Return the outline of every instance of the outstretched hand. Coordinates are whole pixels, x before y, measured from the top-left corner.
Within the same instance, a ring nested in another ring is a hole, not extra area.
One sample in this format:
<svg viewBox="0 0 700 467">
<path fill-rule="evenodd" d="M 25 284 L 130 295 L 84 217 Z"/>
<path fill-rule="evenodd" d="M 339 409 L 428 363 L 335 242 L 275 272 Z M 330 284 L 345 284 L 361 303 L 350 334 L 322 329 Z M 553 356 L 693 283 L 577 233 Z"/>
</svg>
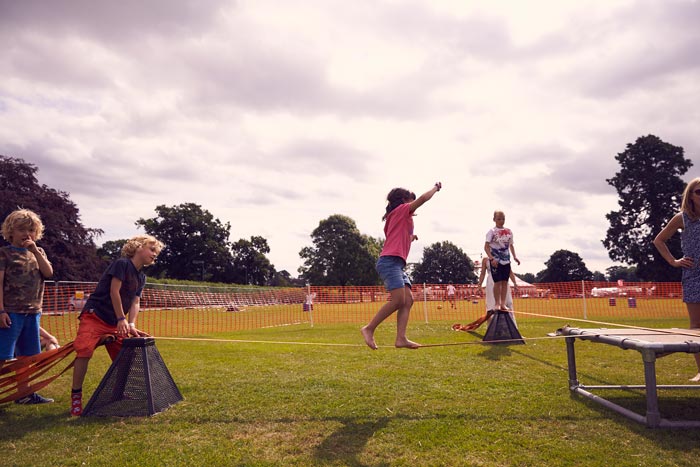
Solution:
<svg viewBox="0 0 700 467">
<path fill-rule="evenodd" d="M 434 186 L 435 186 L 436 190 L 436 191 L 440 191 L 442 187 L 442 183 L 440 182 L 436 182 Z"/>
</svg>

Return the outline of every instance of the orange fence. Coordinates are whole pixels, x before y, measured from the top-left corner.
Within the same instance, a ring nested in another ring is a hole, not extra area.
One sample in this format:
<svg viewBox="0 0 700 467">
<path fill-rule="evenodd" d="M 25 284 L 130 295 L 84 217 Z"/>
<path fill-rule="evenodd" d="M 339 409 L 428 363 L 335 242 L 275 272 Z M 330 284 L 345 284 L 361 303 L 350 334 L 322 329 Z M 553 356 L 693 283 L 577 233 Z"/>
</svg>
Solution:
<svg viewBox="0 0 700 467">
<path fill-rule="evenodd" d="M 142 297 L 138 328 L 157 336 L 201 336 L 230 331 L 296 324 L 366 323 L 389 297 L 384 287 L 351 287 L 311 286 L 303 288 L 252 288 L 206 287 L 154 284 L 148 283 Z M 623 286 L 604 282 L 568 282 L 521 286 L 512 291 L 517 319 L 535 319 L 532 314 L 568 318 L 613 321 L 617 319 L 642 318 L 682 318 L 688 316 L 681 298 L 680 283 L 631 283 Z M 485 313 L 484 290 L 474 285 L 455 285 L 454 300 L 450 300 L 445 285 L 418 285 L 412 288 L 414 303 L 411 320 L 469 323 Z M 77 328 L 77 316 L 97 283 L 46 282 L 42 325 L 63 342 L 74 338 Z"/>
</svg>

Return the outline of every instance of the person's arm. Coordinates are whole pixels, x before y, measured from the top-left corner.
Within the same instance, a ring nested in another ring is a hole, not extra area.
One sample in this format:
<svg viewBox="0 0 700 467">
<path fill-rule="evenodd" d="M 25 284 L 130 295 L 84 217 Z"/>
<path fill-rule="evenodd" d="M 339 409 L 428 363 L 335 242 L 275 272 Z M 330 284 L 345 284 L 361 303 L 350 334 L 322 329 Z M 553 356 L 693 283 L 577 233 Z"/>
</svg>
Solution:
<svg viewBox="0 0 700 467">
<path fill-rule="evenodd" d="M 60 345 L 58 341 L 55 336 L 52 335 L 42 327 L 41 326 L 39 330 L 40 336 L 40 337 L 45 339 L 54 344 L 58 347 Z"/>
<path fill-rule="evenodd" d="M 0 328 L 9 328 L 11 324 L 11 320 L 8 313 L 4 309 L 4 297 L 3 293 L 4 285 L 4 279 L 5 271 L 0 269 Z"/>
<path fill-rule="evenodd" d="M 42 252 L 40 252 L 35 242 L 28 240 L 25 243 L 25 247 L 31 252 L 33 253 L 36 259 L 41 273 L 44 278 L 49 279 L 53 274 L 53 269 L 51 264 Z"/>
<path fill-rule="evenodd" d="M 510 246 L 511 255 L 517 264 L 520 265 L 520 261 L 517 257 L 517 256 L 515 252 L 514 245 L 515 244 L 511 243 Z"/>
<path fill-rule="evenodd" d="M 442 186 L 441 182 L 436 182 L 432 189 L 426 192 L 419 197 L 415 200 L 410 203 L 410 213 L 412 213 L 416 210 L 426 202 L 431 199 L 434 194 L 440 190 Z"/>
<path fill-rule="evenodd" d="M 483 283 L 483 281 L 486 275 L 486 269 L 488 266 L 488 261 L 487 257 L 482 259 L 482 264 L 480 270 L 480 274 L 478 282 L 479 287 L 481 287 Z"/>
<path fill-rule="evenodd" d="M 112 304 L 117 320 L 117 329 L 118 333 L 128 335 L 129 327 L 126 318 L 126 313 L 124 312 L 120 292 L 122 281 L 116 277 L 112 277 L 110 287 L 110 296 Z"/>
<path fill-rule="evenodd" d="M 489 263 L 494 265 L 495 267 L 499 261 L 493 256 L 491 247 L 489 241 L 485 242 L 484 251 L 486 252 Z"/>
<path fill-rule="evenodd" d="M 674 216 L 655 238 L 653 242 L 660 254 L 672 267 L 684 267 L 688 268 L 693 266 L 694 259 L 684 257 L 680 259 L 676 259 L 670 251 L 666 242 L 675 235 L 679 229 L 683 228 L 683 222 L 682 213 L 679 213 Z"/>
<path fill-rule="evenodd" d="M 136 322 L 138 315 L 140 311 L 140 297 L 136 296 L 133 301 L 128 313 L 128 317 L 129 335 L 132 335 L 136 337 L 149 337 L 149 334 L 139 330 L 136 326 Z"/>
</svg>

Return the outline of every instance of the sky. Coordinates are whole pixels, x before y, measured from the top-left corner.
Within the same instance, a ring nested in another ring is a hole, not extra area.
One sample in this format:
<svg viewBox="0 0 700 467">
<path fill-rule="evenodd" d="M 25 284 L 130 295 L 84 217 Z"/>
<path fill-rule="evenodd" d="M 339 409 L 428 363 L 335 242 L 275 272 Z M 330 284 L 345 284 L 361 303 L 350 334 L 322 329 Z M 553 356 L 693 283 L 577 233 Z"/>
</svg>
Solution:
<svg viewBox="0 0 700 467">
<path fill-rule="evenodd" d="M 495 209 L 504 211 L 521 265 L 514 272 L 537 274 L 556 250 L 577 252 L 591 272 L 614 266 L 602 244 L 609 226 L 605 214 L 619 209 L 617 192 L 606 181 L 621 168 L 614 157 L 638 138 L 651 134 L 682 148 L 694 164 L 683 180 L 700 176 L 700 0 L 457 1 L 437 0 L 317 0 L 299 1 L 239 0 L 123 0 L 119 2 L 0 0 L 0 154 L 36 164 L 39 182 L 68 193 L 79 209 L 84 226 L 105 230 L 98 244 L 139 234 L 136 219 L 156 217 L 155 206 L 197 203 L 231 228 L 231 242 L 258 234 L 268 239 L 273 266 L 297 276 L 301 248 L 312 245 L 311 233 L 325 218 L 338 213 L 354 219 L 361 233 L 383 238 L 382 218 L 390 188 L 405 187 L 420 195 L 440 180 L 444 188 L 418 210 L 409 262 L 420 261 L 425 246 L 449 240 L 478 262 Z"/>
</svg>

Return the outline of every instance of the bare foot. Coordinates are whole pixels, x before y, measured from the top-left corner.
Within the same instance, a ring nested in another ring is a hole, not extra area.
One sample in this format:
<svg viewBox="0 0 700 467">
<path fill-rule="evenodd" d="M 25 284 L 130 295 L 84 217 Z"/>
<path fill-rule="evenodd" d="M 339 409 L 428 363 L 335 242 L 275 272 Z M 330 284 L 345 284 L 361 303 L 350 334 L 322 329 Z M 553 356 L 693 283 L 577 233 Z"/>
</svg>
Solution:
<svg viewBox="0 0 700 467">
<path fill-rule="evenodd" d="M 361 333 L 366 343 L 371 349 L 376 350 L 377 346 L 374 340 L 373 333 L 373 331 L 369 330 L 366 326 L 362 328 L 361 329 Z"/>
<path fill-rule="evenodd" d="M 400 340 L 396 340 L 395 345 L 396 348 L 403 348 L 416 349 L 420 347 L 421 347 L 421 345 L 415 342 L 411 341 L 407 339 L 404 339 Z"/>
<path fill-rule="evenodd" d="M 694 382 L 700 382 L 700 373 L 699 373 L 694 377 L 689 380 L 689 381 Z"/>
</svg>

